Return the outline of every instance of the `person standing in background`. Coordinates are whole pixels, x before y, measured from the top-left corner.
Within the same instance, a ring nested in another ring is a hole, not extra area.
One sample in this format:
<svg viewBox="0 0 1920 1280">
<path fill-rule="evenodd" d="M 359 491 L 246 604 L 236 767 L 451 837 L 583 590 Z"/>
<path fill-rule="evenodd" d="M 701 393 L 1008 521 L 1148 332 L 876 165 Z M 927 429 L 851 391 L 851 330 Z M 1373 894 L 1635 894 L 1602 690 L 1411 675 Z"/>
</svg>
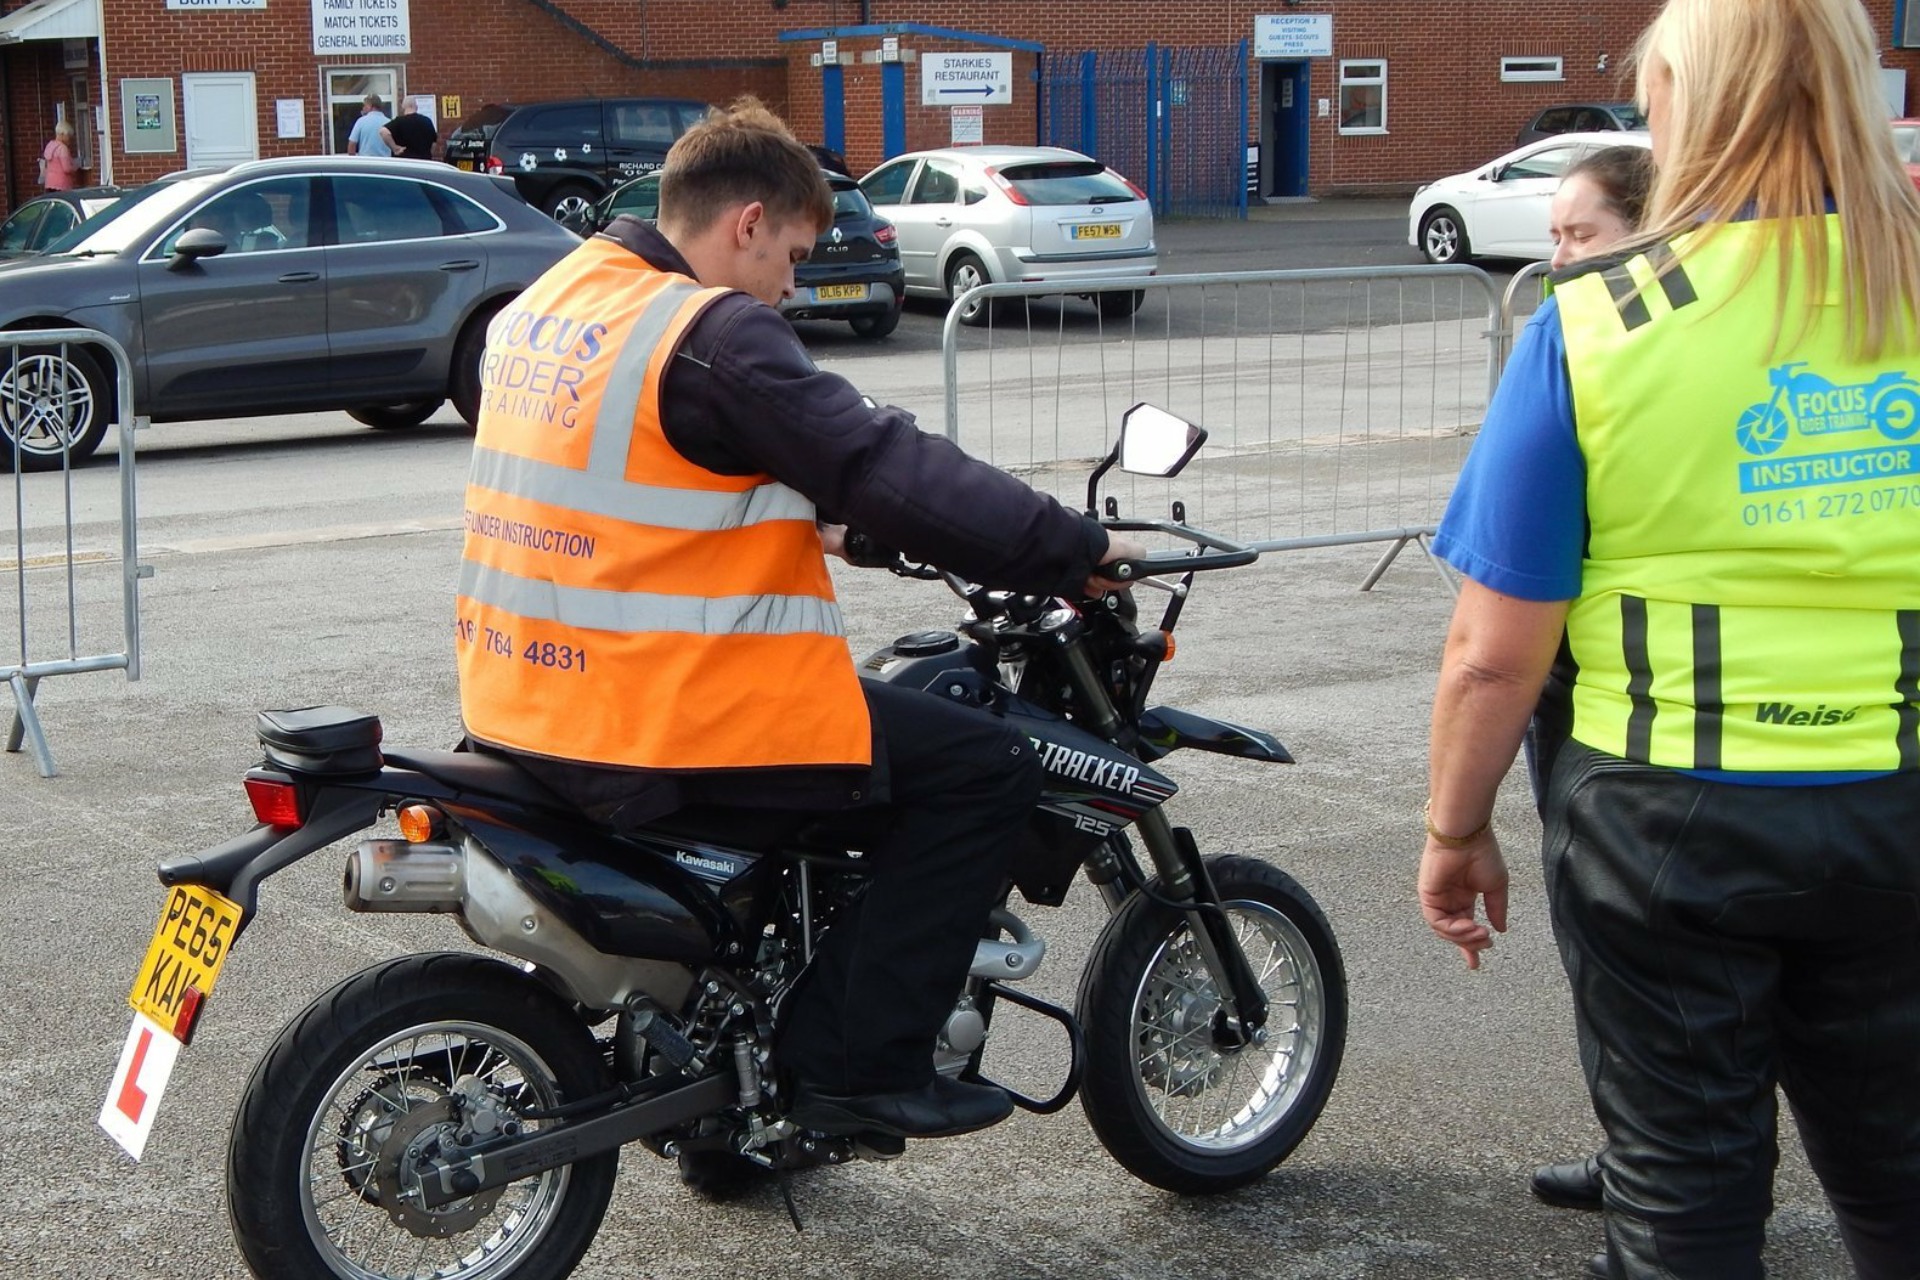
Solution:
<svg viewBox="0 0 1920 1280">
<path fill-rule="evenodd" d="M 378 94 L 367 94 L 363 100 L 362 112 L 352 128 L 347 145 L 347 154 L 375 157 L 384 157 L 394 155 L 382 132 L 390 122 Z"/>
<path fill-rule="evenodd" d="M 71 124 L 63 120 L 56 125 L 53 138 L 44 146 L 40 161 L 40 180 L 45 191 L 67 191 L 75 188 L 79 167 L 73 148 L 75 133 Z"/>
<path fill-rule="evenodd" d="M 392 154 L 400 158 L 427 160 L 433 160 L 433 150 L 438 138 L 437 127 L 432 119 L 418 111 L 419 99 L 410 95 L 402 100 L 401 113 L 379 130 L 381 139 L 390 149 Z"/>
<path fill-rule="evenodd" d="M 1777 1151 L 1776 1087 L 1784 1089 L 1856 1274 L 1866 1280 L 1920 1276 L 1920 789 L 1920 561 L 1913 556 L 1912 448 L 1899 443 L 1920 429 L 1920 200 L 1894 148 L 1880 87 L 1876 34 L 1858 0 L 1669 0 L 1641 42 L 1636 61 L 1657 169 L 1644 229 L 1613 253 L 1565 269 L 1516 347 L 1435 540 L 1435 552 L 1465 573 L 1434 700 L 1420 906 L 1432 930 L 1475 967 L 1507 920 L 1508 871 L 1490 824 L 1495 800 L 1564 631 L 1574 663 L 1571 731 L 1546 783 L 1543 862 L 1554 933 L 1572 987 L 1583 1069 L 1609 1144 L 1600 1157 L 1608 1252 L 1596 1263 L 1612 1280 L 1759 1280 Z"/>
</svg>

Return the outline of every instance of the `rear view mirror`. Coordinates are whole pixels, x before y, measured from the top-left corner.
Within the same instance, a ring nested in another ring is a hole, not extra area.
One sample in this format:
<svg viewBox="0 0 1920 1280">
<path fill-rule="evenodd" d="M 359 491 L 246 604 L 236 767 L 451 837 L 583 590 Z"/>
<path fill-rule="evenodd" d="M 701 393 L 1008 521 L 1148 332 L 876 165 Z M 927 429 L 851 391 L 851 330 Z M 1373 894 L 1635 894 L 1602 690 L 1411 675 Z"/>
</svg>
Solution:
<svg viewBox="0 0 1920 1280">
<path fill-rule="evenodd" d="M 1133 474 L 1166 477 L 1177 475 L 1198 450 L 1208 436 L 1204 429 L 1151 404 L 1141 403 L 1132 407 L 1123 414 L 1117 456 L 1119 469 Z"/>
</svg>

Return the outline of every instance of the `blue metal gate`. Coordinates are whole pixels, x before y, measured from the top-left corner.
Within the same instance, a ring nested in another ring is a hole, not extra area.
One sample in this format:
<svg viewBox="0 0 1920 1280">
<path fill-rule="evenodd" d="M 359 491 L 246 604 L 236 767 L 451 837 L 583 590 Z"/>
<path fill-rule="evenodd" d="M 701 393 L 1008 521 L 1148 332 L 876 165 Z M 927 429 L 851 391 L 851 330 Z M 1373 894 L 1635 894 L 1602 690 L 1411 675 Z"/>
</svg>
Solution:
<svg viewBox="0 0 1920 1280">
<path fill-rule="evenodd" d="M 1145 187 L 1158 215 L 1244 219 L 1247 210 L 1246 157 L 1248 138 L 1248 46 L 1244 40 L 1233 46 L 1087 51 L 1076 55 L 1045 54 L 1041 73 L 1043 142 L 1089 154 Z"/>
</svg>

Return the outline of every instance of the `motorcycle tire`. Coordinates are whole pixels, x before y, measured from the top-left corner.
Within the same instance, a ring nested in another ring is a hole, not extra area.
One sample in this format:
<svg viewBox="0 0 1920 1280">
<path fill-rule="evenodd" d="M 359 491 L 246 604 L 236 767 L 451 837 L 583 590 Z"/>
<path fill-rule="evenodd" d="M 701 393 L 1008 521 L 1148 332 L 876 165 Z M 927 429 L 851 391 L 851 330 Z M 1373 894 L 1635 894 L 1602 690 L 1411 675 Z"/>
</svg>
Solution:
<svg viewBox="0 0 1920 1280">
<path fill-rule="evenodd" d="M 607 1067 L 587 1027 L 549 990 L 514 966 L 479 955 L 443 953 L 405 957 L 362 971 L 319 997 L 282 1030 L 247 1082 L 229 1144 L 227 1199 L 235 1240 L 254 1275 L 275 1280 L 331 1280 L 449 1274 L 468 1280 L 560 1280 L 575 1269 L 597 1232 L 613 1191 L 619 1153 L 604 1153 L 431 1210 L 408 1201 L 399 1169 L 400 1151 L 431 1144 L 437 1130 L 449 1129 L 448 1082 L 470 1074 L 524 1108 L 546 1108 L 611 1088 Z"/>
<path fill-rule="evenodd" d="M 1109 920 L 1086 963 L 1076 1007 L 1087 1049 L 1080 1100 L 1097 1138 L 1121 1165 L 1150 1185 L 1181 1194 L 1218 1193 L 1254 1182 L 1284 1160 L 1305 1137 L 1326 1105 L 1343 1056 L 1349 1010 L 1343 962 L 1327 920 L 1313 899 L 1286 873 L 1253 858 L 1224 856 L 1207 859 L 1210 873 L 1269 1003 L 1264 1043 L 1222 1052 L 1211 1033 L 1222 1003 L 1193 939 L 1191 915 L 1136 893 Z"/>
</svg>

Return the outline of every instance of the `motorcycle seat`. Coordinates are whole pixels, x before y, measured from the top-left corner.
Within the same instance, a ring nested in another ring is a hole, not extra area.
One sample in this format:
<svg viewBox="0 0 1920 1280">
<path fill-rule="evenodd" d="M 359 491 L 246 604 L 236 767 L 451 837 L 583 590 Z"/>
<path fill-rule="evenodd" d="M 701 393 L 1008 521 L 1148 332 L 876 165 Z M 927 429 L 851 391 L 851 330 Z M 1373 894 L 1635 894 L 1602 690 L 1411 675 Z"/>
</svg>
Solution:
<svg viewBox="0 0 1920 1280">
<path fill-rule="evenodd" d="M 462 792 L 509 800 L 522 805 L 562 812 L 577 812 L 573 806 L 507 757 L 492 754 L 434 750 L 387 750 L 384 755 L 388 766 L 415 772 Z"/>
</svg>

